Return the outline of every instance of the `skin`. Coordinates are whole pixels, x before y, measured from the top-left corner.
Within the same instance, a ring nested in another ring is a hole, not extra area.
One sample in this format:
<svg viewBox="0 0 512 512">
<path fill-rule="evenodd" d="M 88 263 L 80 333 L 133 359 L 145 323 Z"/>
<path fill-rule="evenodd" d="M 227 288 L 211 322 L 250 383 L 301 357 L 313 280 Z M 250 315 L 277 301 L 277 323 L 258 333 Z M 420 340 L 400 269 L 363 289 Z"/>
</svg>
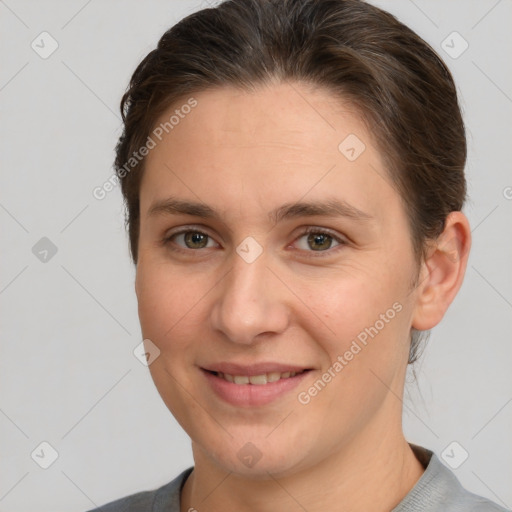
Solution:
<svg viewBox="0 0 512 512">
<path fill-rule="evenodd" d="M 150 367 L 152 377 L 165 404 L 192 439 L 195 468 L 182 490 L 181 510 L 299 511 L 333 510 L 333 504 L 349 511 L 390 510 L 410 491 L 424 470 L 405 439 L 402 430 L 402 401 L 411 327 L 430 329 L 440 321 L 462 283 L 470 244 L 470 229 L 465 215 L 452 211 L 440 238 L 431 244 L 426 258 L 418 269 L 414 256 L 408 219 L 397 191 L 391 186 L 379 152 L 355 109 L 330 93 L 298 83 L 273 83 L 250 93 L 226 87 L 194 94 L 198 104 L 148 155 L 140 192 L 140 232 L 136 287 L 142 331 L 161 351 Z M 199 367 L 222 360 L 246 364 L 263 361 L 284 362 L 312 369 L 297 389 L 261 407 L 234 407 L 214 395 Z M 350 346 L 353 340 L 398 302 L 402 310 L 305 406 L 298 401 L 297 394 L 308 389 Z M 367 220 L 328 215 L 303 216 L 272 222 L 268 213 L 286 203 L 323 201 L 335 197 L 368 214 Z M 203 203 L 218 211 L 217 219 L 170 213 L 148 214 L 153 203 L 169 197 Z M 367 147 L 355 161 L 349 161 L 337 147 L 350 134 L 355 134 Z M 248 235 L 254 238 L 264 250 L 256 260 L 248 264 L 235 250 Z M 182 227 L 208 235 L 206 248 L 191 248 L 182 234 L 162 242 Z M 250 469 L 236 455 L 248 441 L 256 446 L 262 458 Z M 308 225 L 333 234 L 332 245 L 310 243 L 304 230 Z M 175 105 L 161 118 L 165 121 L 175 109 Z"/>
</svg>

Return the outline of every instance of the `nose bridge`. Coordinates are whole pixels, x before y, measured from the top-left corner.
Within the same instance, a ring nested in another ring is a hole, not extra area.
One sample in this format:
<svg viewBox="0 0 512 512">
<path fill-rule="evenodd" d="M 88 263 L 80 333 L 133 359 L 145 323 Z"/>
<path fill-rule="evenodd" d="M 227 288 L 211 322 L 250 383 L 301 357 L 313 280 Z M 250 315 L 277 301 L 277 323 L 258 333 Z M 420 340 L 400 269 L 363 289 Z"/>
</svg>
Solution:
<svg viewBox="0 0 512 512">
<path fill-rule="evenodd" d="M 279 292 L 276 288 L 275 278 L 267 267 L 268 263 L 267 255 L 263 252 L 254 258 L 253 248 L 245 246 L 242 242 L 233 255 L 233 262 L 231 270 L 225 278 L 212 312 L 212 321 L 214 329 L 222 331 L 232 342 L 247 344 L 253 343 L 257 336 L 264 333 L 280 333 L 285 329 L 288 321 L 286 306 L 279 296 Z"/>
</svg>

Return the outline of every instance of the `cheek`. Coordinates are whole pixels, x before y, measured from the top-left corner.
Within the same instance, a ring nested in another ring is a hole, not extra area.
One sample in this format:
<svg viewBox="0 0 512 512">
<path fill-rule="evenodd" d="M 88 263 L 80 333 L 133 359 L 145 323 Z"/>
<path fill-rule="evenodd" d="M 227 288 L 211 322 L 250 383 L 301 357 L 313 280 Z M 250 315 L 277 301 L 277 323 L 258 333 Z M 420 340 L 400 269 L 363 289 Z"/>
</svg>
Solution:
<svg viewBox="0 0 512 512">
<path fill-rule="evenodd" d="M 341 343 L 348 342 L 367 329 L 377 324 L 377 329 L 382 332 L 403 328 L 401 320 L 401 313 L 405 310 L 406 293 L 404 276 L 393 276 L 391 271 L 386 277 L 374 271 L 370 272 L 359 268 L 348 271 L 344 269 L 335 276 L 331 273 L 328 278 L 311 280 L 296 285 L 297 296 L 304 297 L 304 301 L 315 314 L 316 319 L 320 319 L 323 323 L 330 342 L 336 347 Z M 307 318 L 313 318 L 311 314 Z"/>
<path fill-rule="evenodd" d="M 158 263 L 149 264 L 147 260 L 142 262 L 139 260 L 136 279 L 136 289 L 140 324 L 144 339 L 149 339 L 160 349 L 160 354 L 149 367 L 152 378 L 159 393 L 169 409 L 184 428 L 195 414 L 199 414 L 196 403 L 187 400 L 187 393 L 183 393 L 183 389 L 189 390 L 194 388 L 193 376 L 190 372 L 190 368 L 193 364 L 193 352 L 190 348 L 191 337 L 197 337 L 197 327 L 204 324 L 204 319 L 198 319 L 200 299 L 205 293 L 196 286 L 186 286 L 189 282 L 183 272 Z"/>
<path fill-rule="evenodd" d="M 328 294 L 309 295 L 311 303 L 315 303 L 315 310 L 329 328 L 323 330 L 324 336 L 315 338 L 316 343 L 321 346 L 326 357 L 317 381 L 308 383 L 309 387 L 301 388 L 300 403 L 309 402 L 305 406 L 322 426 L 322 431 L 337 436 L 343 429 L 347 436 L 361 428 L 378 410 L 392 387 L 398 395 L 401 391 L 398 386 L 408 353 L 407 338 L 410 308 L 405 302 L 406 294 L 401 291 L 402 287 L 394 284 L 391 278 L 375 287 L 373 277 L 369 275 L 364 279 L 359 278 L 347 279 L 331 287 Z M 303 323 L 303 328 L 314 334 L 310 327 Z"/>
<path fill-rule="evenodd" d="M 177 271 L 173 271 L 161 264 L 139 263 L 137 268 L 136 287 L 139 317 L 143 336 L 152 340 L 162 350 L 169 348 L 174 333 L 193 311 L 193 306 L 199 301 L 200 293 L 197 287 L 187 286 L 187 279 Z"/>
<path fill-rule="evenodd" d="M 389 384 L 406 363 L 408 352 L 408 336 L 410 324 L 411 306 L 406 277 L 390 264 L 386 264 L 387 272 L 383 272 L 376 266 L 370 270 L 355 267 L 336 279 L 303 286 L 300 292 L 307 296 L 311 307 L 323 323 L 321 332 L 312 330 L 313 322 L 320 325 L 310 314 L 307 321 L 303 319 L 302 328 L 317 336 L 315 342 L 321 346 L 325 355 L 322 370 L 331 372 L 326 377 L 330 383 L 331 392 L 326 392 L 321 400 L 342 399 L 355 412 L 366 402 L 365 398 L 379 400 L 386 390 L 379 378 Z"/>
</svg>

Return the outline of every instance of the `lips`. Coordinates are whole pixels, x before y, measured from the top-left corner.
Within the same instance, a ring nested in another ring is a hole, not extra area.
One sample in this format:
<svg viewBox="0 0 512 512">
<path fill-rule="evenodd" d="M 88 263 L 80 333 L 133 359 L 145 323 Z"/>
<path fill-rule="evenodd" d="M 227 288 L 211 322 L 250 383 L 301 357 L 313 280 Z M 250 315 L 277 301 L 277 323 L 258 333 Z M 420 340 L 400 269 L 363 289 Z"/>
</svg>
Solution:
<svg viewBox="0 0 512 512">
<path fill-rule="evenodd" d="M 284 374 L 288 372 L 291 373 L 300 373 L 311 368 L 302 366 L 287 364 L 268 362 L 255 363 L 250 365 L 243 365 L 225 362 L 214 364 L 206 365 L 201 368 L 212 373 L 221 374 L 219 373 L 235 376 L 246 376 L 248 377 L 275 373 Z"/>
<path fill-rule="evenodd" d="M 258 375 L 235 375 L 219 372 L 214 373 L 219 377 L 227 381 L 239 385 L 246 385 L 250 384 L 255 385 L 264 385 L 284 379 L 292 378 L 306 370 L 299 372 L 291 371 L 281 372 L 271 372 Z"/>
<path fill-rule="evenodd" d="M 240 407 L 249 406 L 263 406 L 291 392 L 309 374 L 312 369 L 295 365 L 288 365 L 276 363 L 260 363 L 246 366 L 232 363 L 220 363 L 201 367 L 202 372 L 210 388 L 216 396 L 232 405 Z"/>
</svg>

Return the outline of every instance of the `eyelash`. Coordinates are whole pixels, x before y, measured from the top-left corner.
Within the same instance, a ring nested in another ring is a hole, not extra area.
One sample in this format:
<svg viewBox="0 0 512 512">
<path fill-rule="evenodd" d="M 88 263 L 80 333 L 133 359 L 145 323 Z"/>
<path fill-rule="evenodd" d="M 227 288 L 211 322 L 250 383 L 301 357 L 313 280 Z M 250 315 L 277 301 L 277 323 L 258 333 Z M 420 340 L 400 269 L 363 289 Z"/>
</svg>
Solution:
<svg viewBox="0 0 512 512">
<path fill-rule="evenodd" d="M 313 233 L 316 234 L 328 236 L 339 244 L 323 251 L 316 251 L 310 250 L 304 252 L 308 253 L 308 257 L 322 257 L 329 256 L 341 249 L 348 244 L 347 241 L 334 234 L 333 232 L 324 228 L 319 228 L 314 226 L 310 226 L 305 229 L 298 235 L 294 241 L 294 243 L 306 235 Z"/>
<path fill-rule="evenodd" d="M 309 226 L 295 238 L 294 243 L 306 235 L 313 233 L 323 235 L 327 235 L 339 244 L 334 247 L 321 251 L 316 251 L 310 250 L 305 252 L 310 253 L 307 257 L 321 257 L 325 255 L 332 255 L 337 249 L 341 249 L 349 243 L 347 241 L 334 234 L 329 230 L 312 226 Z M 212 239 L 210 235 L 198 229 L 194 229 L 191 227 L 187 227 L 173 233 L 162 240 L 162 244 L 173 251 L 185 254 L 190 254 L 194 252 L 199 252 L 203 249 L 196 249 L 184 248 L 180 246 L 173 246 L 173 238 L 181 234 L 190 233 L 190 232 L 204 235 Z"/>
</svg>

